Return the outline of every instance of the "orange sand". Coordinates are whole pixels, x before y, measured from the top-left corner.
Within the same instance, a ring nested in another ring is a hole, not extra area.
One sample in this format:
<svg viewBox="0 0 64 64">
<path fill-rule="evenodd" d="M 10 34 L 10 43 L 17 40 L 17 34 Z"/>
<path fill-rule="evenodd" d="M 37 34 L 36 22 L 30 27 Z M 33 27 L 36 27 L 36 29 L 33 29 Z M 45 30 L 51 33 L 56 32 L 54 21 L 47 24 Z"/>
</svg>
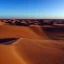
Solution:
<svg viewBox="0 0 64 64">
<path fill-rule="evenodd" d="M 34 26 L 36 27 L 32 26 L 28 27 L 17 26 L 5 25 L 1 25 L 0 28 L 0 38 L 18 38 L 20 39 L 15 42 L 13 42 L 13 44 L 8 45 L 0 44 L 0 64 L 64 64 L 64 41 L 62 40 L 52 40 L 49 38 L 48 38 L 47 34 L 49 34 L 48 32 L 46 35 L 46 32 L 42 30 L 40 26 Z"/>
</svg>

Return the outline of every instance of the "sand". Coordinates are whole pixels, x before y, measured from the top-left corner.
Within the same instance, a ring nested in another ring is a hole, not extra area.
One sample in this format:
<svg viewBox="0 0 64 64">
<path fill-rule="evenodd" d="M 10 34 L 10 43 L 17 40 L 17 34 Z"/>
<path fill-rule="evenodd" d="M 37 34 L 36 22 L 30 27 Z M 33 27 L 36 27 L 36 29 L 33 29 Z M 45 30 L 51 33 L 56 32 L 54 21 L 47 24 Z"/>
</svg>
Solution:
<svg viewBox="0 0 64 64">
<path fill-rule="evenodd" d="M 7 25 L 3 25 L 5 26 L 1 26 L 0 29 L 0 38 L 22 38 L 20 37 L 24 38 L 28 38 L 41 39 L 41 37 L 34 32 L 28 27 L 20 26 L 15 26 Z"/>
<path fill-rule="evenodd" d="M 48 40 L 39 40 L 27 39 L 23 39 L 21 40 L 20 38 L 20 41 L 14 44 L 15 49 L 17 53 L 20 57 L 22 57 L 21 53 L 22 55 L 22 51 L 23 53 L 23 57 L 28 64 L 60 64 L 64 64 L 64 42 L 62 41 Z M 61 44 L 61 42 L 62 42 L 62 43 Z M 31 63 L 29 63 L 29 62 L 30 62 Z"/>
<path fill-rule="evenodd" d="M 11 44 L 6 45 L 4 44 L 0 44 L 0 64 L 64 64 L 64 40 L 54 40 L 50 38 L 49 39 L 49 35 L 48 37 L 49 33 L 43 30 L 43 28 L 39 26 L 34 26 L 36 27 L 32 26 L 29 27 L 19 26 L 5 25 L 7 24 L 3 25 L 1 25 L 0 28 L 0 39 L 3 38 L 17 38 L 19 39 L 13 42 L 11 40 Z M 61 33 L 60 31 L 58 34 Z M 7 43 L 9 43 L 8 41 Z"/>
<path fill-rule="evenodd" d="M 14 44 L 6 45 L 1 44 L 0 47 L 0 64 L 64 64 L 64 41 L 52 40 L 43 40 L 29 39 L 23 39 L 21 38 L 15 42 L 12 43 Z"/>
</svg>

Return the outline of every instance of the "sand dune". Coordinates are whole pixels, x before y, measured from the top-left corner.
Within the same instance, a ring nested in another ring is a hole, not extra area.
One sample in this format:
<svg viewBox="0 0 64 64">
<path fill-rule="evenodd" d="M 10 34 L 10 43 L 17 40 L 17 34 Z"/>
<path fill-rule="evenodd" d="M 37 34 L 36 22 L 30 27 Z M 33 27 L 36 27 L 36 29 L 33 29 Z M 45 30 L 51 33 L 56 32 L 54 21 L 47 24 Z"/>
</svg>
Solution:
<svg viewBox="0 0 64 64">
<path fill-rule="evenodd" d="M 34 40 L 34 39 L 22 39 L 22 40 L 20 40 L 20 41 L 14 44 L 14 46 L 17 53 L 20 57 L 22 57 L 21 53 L 22 54 L 23 51 L 23 56 L 25 56 L 25 59 L 26 61 L 29 62 L 29 61 L 32 62 L 30 64 L 64 64 L 64 41 L 58 41 L 58 40 L 57 41 L 56 40 Z M 63 42 L 62 44 L 61 42 Z M 28 63 L 29 64 L 29 63 Z"/>
<path fill-rule="evenodd" d="M 18 26 L 14 26 L 8 25 L 3 25 L 5 26 L 0 26 L 0 38 L 29 38 L 42 39 L 41 37 L 34 32 L 28 27 L 20 26 L 22 27 Z"/>
<path fill-rule="evenodd" d="M 32 25 L 34 26 L 30 26 L 30 29 L 33 31 L 43 39 L 50 40 L 48 39 L 59 40 L 64 40 L 64 28 L 57 28 L 53 27 L 55 28 L 51 27 L 47 27 L 46 25 L 46 27 L 35 25 L 36 26 Z"/>
<path fill-rule="evenodd" d="M 10 46 L 6 45 L 0 45 L 0 64 L 28 64 L 26 63 L 25 63 L 23 59 L 22 58 L 20 59 L 16 53 L 13 48 L 13 46 L 9 45 Z"/>
<path fill-rule="evenodd" d="M 54 39 L 60 40 L 64 40 L 64 28 L 53 28 L 55 29 L 51 29 L 45 30 L 47 29 L 44 30 L 46 35 L 48 36 L 48 38 L 52 39 L 56 40 Z"/>
<path fill-rule="evenodd" d="M 41 26 L 35 25 L 31 26 L 30 25 L 30 29 L 33 31 L 43 39 L 49 39 L 47 35 L 46 35 L 44 30 L 43 30 Z"/>
<path fill-rule="evenodd" d="M 37 26 L 31 26 L 27 27 L 21 26 L 16 26 L 8 25 L 4 24 L 6 25 L 1 25 L 0 28 L 0 39 L 5 38 L 19 38 L 18 40 L 12 41 L 11 42 L 11 43 L 7 45 L 5 44 L 0 44 L 0 64 L 64 64 L 64 40 L 54 40 L 54 39 L 56 35 L 59 36 L 60 34 L 60 36 L 64 34 L 63 29 L 59 32 L 57 29 L 56 31 L 52 30 L 51 31 L 49 30 L 43 29 L 43 27 Z M 58 38 L 57 36 L 56 38 Z M 64 38 L 63 36 L 62 38 Z M 9 43 L 8 41 L 7 43 Z"/>
<path fill-rule="evenodd" d="M 36 25 L 38 26 L 31 26 L 27 27 L 23 26 L 18 26 L 6 25 L 7 24 L 0 26 L 0 38 L 24 38 L 37 39 L 46 39 L 44 40 L 53 39 L 63 39 L 64 41 L 64 27 L 63 29 L 59 28 L 61 29 L 55 29 L 49 28 L 51 29 L 45 29 L 41 26 Z"/>
<path fill-rule="evenodd" d="M 0 60 L 1 58 L 0 63 L 1 64 L 64 64 L 64 41 L 60 40 L 59 41 L 57 40 L 43 40 L 29 39 L 25 39 L 27 38 L 23 39 L 22 38 L 20 39 L 15 42 L 12 43 L 14 44 L 6 45 L 2 45 L 1 43 L 0 48 Z"/>
</svg>

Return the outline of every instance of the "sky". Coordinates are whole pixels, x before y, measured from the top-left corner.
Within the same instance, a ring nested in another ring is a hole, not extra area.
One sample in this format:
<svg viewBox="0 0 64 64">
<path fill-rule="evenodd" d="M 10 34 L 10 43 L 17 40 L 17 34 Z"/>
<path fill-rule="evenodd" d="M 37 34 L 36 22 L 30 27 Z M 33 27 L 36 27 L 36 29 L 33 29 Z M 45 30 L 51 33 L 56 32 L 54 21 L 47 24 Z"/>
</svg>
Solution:
<svg viewBox="0 0 64 64">
<path fill-rule="evenodd" d="M 64 0 L 0 0 L 0 18 L 43 18 L 41 19 L 46 18 L 64 18 Z"/>
</svg>

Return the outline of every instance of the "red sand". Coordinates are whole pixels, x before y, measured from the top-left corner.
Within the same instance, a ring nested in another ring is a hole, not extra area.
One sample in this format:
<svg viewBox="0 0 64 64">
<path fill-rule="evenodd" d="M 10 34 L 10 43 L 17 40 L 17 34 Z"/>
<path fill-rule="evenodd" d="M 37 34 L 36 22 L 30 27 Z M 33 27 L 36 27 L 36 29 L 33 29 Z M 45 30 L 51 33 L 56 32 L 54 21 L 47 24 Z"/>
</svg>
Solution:
<svg viewBox="0 0 64 64">
<path fill-rule="evenodd" d="M 20 38 L 20 39 L 12 44 L 8 45 L 0 44 L 0 64 L 64 64 L 64 41 L 60 40 L 50 40 L 44 31 L 43 32 L 39 26 L 35 27 L 27 27 L 13 26 L 7 25 L 3 25 L 1 26 L 0 27 L 0 38 Z"/>
</svg>

